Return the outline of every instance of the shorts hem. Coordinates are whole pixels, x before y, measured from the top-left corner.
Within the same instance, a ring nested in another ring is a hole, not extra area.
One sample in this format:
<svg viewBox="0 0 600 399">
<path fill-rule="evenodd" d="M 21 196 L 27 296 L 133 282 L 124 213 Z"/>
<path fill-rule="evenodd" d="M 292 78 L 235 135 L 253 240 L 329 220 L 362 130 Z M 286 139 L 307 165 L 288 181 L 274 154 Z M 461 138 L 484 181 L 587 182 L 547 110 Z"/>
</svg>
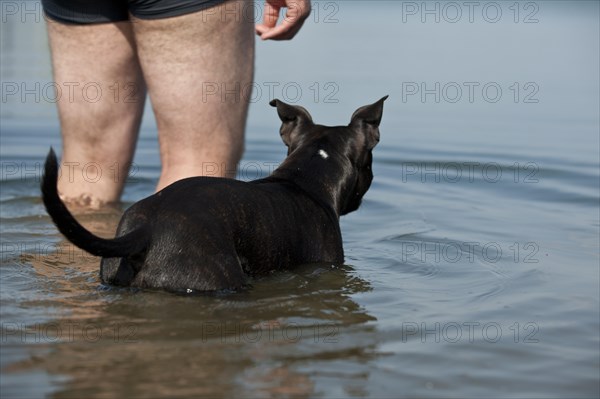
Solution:
<svg viewBox="0 0 600 399">
<path fill-rule="evenodd" d="M 130 19 L 111 19 L 104 17 L 99 17 L 92 20 L 89 18 L 65 18 L 52 13 L 47 10 L 43 10 L 44 17 L 49 20 L 63 24 L 68 25 L 85 25 L 102 24 L 109 23 L 124 22 Z"/>
<path fill-rule="evenodd" d="M 163 12 L 151 11 L 135 12 L 130 9 L 130 14 L 134 17 L 138 19 L 147 20 L 155 20 L 176 17 L 185 15 L 206 10 L 213 7 L 220 5 L 227 2 L 236 1 L 240 0 L 210 0 L 212 1 L 196 4 L 190 5 L 167 11 Z"/>
<path fill-rule="evenodd" d="M 111 23 L 131 21 L 131 17 L 143 20 L 155 20 L 176 17 L 196 12 L 203 11 L 230 1 L 240 1 L 238 0 L 211 0 L 209 1 L 196 3 L 162 10 L 141 10 L 129 9 L 125 16 L 124 10 L 114 13 L 120 15 L 107 16 L 100 13 L 92 13 L 88 14 L 82 13 L 78 13 L 71 11 L 67 12 L 60 7 L 49 1 L 44 5 L 43 10 L 44 16 L 50 20 L 64 24 L 71 25 L 85 25 Z"/>
</svg>

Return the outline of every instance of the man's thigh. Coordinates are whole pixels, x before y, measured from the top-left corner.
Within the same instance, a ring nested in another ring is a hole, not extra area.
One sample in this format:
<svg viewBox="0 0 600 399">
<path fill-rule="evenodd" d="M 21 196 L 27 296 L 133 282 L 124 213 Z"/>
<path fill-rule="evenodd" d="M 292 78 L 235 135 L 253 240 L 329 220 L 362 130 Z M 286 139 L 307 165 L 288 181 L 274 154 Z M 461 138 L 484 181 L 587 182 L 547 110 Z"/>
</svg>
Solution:
<svg viewBox="0 0 600 399">
<path fill-rule="evenodd" d="M 202 11 L 171 18 L 151 20 L 133 19 L 133 24 L 138 53 L 156 117 L 160 134 L 175 136 L 181 140 L 182 148 L 205 145 L 212 139 L 225 142 L 233 139 L 229 135 L 238 135 L 238 140 L 242 139 L 253 76 L 254 62 L 254 34 L 253 3 L 249 1 L 230 1 Z"/>
</svg>

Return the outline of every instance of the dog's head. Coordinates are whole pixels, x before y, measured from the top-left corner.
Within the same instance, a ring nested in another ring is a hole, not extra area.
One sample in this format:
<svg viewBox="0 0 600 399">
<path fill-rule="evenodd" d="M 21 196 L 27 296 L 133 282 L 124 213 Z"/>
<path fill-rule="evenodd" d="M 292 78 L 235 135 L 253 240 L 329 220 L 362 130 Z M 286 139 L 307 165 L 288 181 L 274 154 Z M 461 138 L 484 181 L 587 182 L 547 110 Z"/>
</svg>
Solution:
<svg viewBox="0 0 600 399">
<path fill-rule="evenodd" d="M 276 108 L 282 122 L 280 133 L 283 141 L 288 148 L 288 157 L 295 152 L 305 152 L 304 157 L 309 156 L 323 159 L 321 163 L 334 162 L 338 166 L 336 174 L 323 165 L 323 176 L 314 175 L 315 179 L 323 180 L 334 197 L 340 216 L 358 209 L 362 198 L 369 188 L 373 179 L 372 168 L 372 150 L 380 140 L 379 125 L 381 121 L 384 101 L 389 97 L 385 96 L 375 103 L 358 108 L 352 115 L 350 123 L 346 126 L 324 126 L 313 123 L 312 117 L 304 107 L 287 104 L 276 99 L 269 103 Z"/>
</svg>

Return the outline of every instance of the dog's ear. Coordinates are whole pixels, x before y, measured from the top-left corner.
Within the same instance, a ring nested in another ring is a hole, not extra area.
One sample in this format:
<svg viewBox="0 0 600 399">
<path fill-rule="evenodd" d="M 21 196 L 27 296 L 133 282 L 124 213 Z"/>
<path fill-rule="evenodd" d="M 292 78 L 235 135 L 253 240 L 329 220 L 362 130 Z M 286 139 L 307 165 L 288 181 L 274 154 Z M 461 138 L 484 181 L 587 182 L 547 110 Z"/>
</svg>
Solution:
<svg viewBox="0 0 600 399">
<path fill-rule="evenodd" d="M 365 133 L 367 149 L 372 149 L 379 141 L 379 127 L 382 117 L 384 101 L 389 97 L 386 95 L 375 103 L 358 108 L 352 115 L 350 124 L 349 126 L 361 131 Z"/>
<path fill-rule="evenodd" d="M 277 108 L 277 111 L 282 123 L 280 130 L 280 134 L 284 143 L 289 147 L 297 134 L 305 127 L 313 124 L 312 117 L 306 109 L 300 106 L 296 106 L 287 104 L 277 99 L 270 101 L 270 105 Z"/>
</svg>

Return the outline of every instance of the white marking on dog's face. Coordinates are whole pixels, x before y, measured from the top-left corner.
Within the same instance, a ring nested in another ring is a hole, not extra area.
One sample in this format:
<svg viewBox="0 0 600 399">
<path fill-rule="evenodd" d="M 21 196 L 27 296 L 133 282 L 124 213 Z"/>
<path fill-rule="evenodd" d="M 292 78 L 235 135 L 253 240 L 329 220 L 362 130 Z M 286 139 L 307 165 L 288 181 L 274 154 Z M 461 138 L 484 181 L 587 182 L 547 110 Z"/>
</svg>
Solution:
<svg viewBox="0 0 600 399">
<path fill-rule="evenodd" d="M 327 152 L 322 149 L 321 148 L 318 152 L 318 154 L 324 159 L 326 159 L 330 156 L 327 153 Z"/>
</svg>

